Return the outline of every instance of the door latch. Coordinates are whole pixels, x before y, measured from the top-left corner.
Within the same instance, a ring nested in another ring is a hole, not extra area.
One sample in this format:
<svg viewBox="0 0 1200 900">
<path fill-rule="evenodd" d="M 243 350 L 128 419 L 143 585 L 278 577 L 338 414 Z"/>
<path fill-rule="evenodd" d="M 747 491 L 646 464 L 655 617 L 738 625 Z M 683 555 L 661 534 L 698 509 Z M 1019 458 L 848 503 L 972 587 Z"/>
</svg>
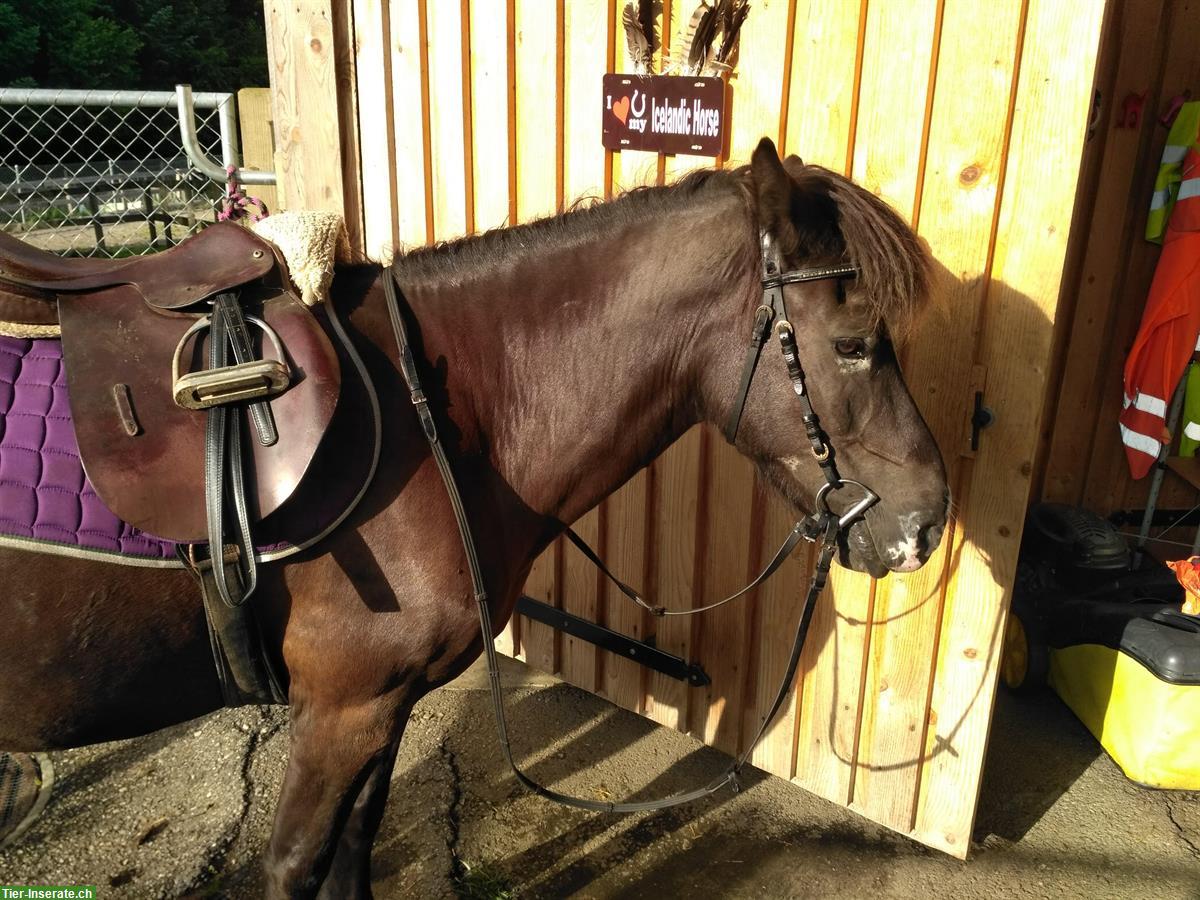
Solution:
<svg viewBox="0 0 1200 900">
<path fill-rule="evenodd" d="M 994 424 L 996 416 L 993 410 L 983 404 L 983 391 L 976 391 L 974 397 L 974 407 L 971 421 L 972 431 L 970 444 L 972 452 L 978 451 L 980 432 Z"/>
</svg>

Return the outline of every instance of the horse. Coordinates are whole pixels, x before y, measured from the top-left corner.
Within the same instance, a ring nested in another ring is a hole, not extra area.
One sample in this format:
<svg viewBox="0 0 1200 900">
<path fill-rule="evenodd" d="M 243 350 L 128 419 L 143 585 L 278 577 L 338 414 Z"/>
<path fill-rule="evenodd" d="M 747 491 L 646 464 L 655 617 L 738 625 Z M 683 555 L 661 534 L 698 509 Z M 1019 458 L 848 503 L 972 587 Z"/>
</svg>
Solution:
<svg viewBox="0 0 1200 900">
<path fill-rule="evenodd" d="M 788 284 L 784 290 L 811 398 L 842 475 L 870 485 L 880 499 L 837 538 L 840 564 L 878 577 L 919 568 L 937 548 L 950 499 L 942 457 L 901 376 L 892 337 L 916 317 L 929 292 L 928 255 L 908 225 L 880 199 L 836 173 L 779 154 L 765 137 L 745 167 L 697 171 L 670 185 L 632 189 L 615 199 L 400 255 L 388 269 L 368 261 L 338 266 L 330 293 L 378 388 L 385 412 L 379 473 L 355 513 L 319 545 L 261 571 L 255 604 L 266 649 L 286 681 L 290 723 L 289 759 L 264 863 L 268 897 L 370 897 L 370 850 L 384 811 L 396 752 L 416 700 L 463 672 L 482 652 L 481 626 L 453 509 L 399 370 L 382 279 L 394 275 L 422 379 L 475 536 L 491 621 L 504 626 L 535 559 L 566 527 L 623 484 L 694 424 L 725 422 L 735 399 L 750 324 L 763 295 L 761 238 L 769 235 L 785 268 L 854 263 L 858 276 Z M 0 631 L 0 749 L 31 752 L 131 737 L 209 713 L 223 703 L 194 579 L 181 569 L 148 569 L 0 548 L 5 628 Z M 810 512 L 824 475 L 814 462 L 785 365 L 765 355 L 747 392 L 734 445 L 797 510 Z"/>
</svg>

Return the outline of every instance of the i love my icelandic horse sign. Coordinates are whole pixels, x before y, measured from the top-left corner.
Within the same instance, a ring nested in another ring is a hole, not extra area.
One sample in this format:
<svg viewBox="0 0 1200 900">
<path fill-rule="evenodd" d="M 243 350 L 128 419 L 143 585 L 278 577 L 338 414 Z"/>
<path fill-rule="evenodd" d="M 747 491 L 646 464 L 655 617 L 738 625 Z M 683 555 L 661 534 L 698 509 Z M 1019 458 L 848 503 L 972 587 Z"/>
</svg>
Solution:
<svg viewBox="0 0 1200 900">
<path fill-rule="evenodd" d="M 635 150 L 675 154 L 718 156 L 722 149 L 726 132 L 725 83 L 723 79 L 680 76 L 647 76 L 606 74 L 603 79 L 602 141 L 605 148 L 616 151 Z"/>
</svg>

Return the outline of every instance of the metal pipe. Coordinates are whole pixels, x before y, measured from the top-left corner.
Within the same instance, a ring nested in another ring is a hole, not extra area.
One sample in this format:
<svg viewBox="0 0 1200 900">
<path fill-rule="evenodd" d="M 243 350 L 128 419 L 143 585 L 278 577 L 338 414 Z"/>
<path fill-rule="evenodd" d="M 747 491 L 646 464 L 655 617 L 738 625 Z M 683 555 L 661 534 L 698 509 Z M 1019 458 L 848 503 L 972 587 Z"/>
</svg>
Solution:
<svg viewBox="0 0 1200 900">
<path fill-rule="evenodd" d="M 0 104 L 11 105 L 57 106 L 61 105 L 84 106 L 170 107 L 178 103 L 177 93 L 168 91 L 127 91 L 0 88 Z M 227 93 L 204 92 L 192 94 L 193 107 L 209 109 L 217 108 L 234 95 Z"/>
<path fill-rule="evenodd" d="M 202 173 L 216 181 L 225 182 L 229 177 L 224 166 L 209 158 L 199 144 L 196 131 L 193 94 L 190 85 L 176 85 L 178 115 L 183 149 L 194 166 Z M 233 172 L 233 177 L 242 184 L 253 185 L 274 185 L 276 181 L 275 172 L 254 171 L 238 168 Z M 226 146 L 223 136 L 223 154 L 231 154 L 230 148 Z M 230 165 L 236 163 L 235 159 L 230 161 Z"/>
</svg>

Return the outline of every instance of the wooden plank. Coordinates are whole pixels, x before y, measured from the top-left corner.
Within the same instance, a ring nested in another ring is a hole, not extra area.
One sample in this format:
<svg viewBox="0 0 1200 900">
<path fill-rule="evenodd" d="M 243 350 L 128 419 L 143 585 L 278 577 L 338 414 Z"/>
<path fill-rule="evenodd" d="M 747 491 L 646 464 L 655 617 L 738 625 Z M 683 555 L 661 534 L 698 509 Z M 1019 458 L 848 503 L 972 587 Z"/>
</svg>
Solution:
<svg viewBox="0 0 1200 900">
<path fill-rule="evenodd" d="M 468 29 L 470 68 L 471 166 L 471 212 L 475 229 L 481 231 L 504 226 L 509 222 L 510 204 L 516 199 L 509 196 L 509 163 L 510 91 L 508 81 L 508 38 L 509 26 L 506 0 L 470 0 L 468 7 Z M 501 652 L 514 656 L 519 645 L 519 617 L 513 616 L 497 638 L 496 645 Z"/>
<path fill-rule="evenodd" d="M 508 26 L 505 0 L 470 0 L 470 53 L 471 61 L 473 200 L 476 229 L 481 231 L 506 225 L 509 215 L 508 153 L 509 93 L 507 81 L 508 51 L 506 38 Z"/>
<path fill-rule="evenodd" d="M 968 466 L 970 496 L 962 523 L 964 539 L 948 589 L 938 668 L 933 686 L 927 754 L 914 837 L 955 855 L 965 856 L 971 832 L 995 688 L 999 647 L 1019 546 L 1042 405 L 1028 399 L 1042 397 L 1081 152 L 1089 113 L 1103 5 L 1032 0 L 1029 7 L 989 290 L 982 320 L 981 363 L 987 367 L 990 401 L 1005 412 L 989 430 L 975 461 Z"/>
<path fill-rule="evenodd" d="M 759 591 L 758 614 L 752 642 L 757 648 L 755 663 L 755 688 L 745 705 L 742 741 L 743 747 L 752 739 L 775 697 L 790 656 L 792 642 L 813 565 L 812 546 L 804 544 Z M 788 700 L 754 752 L 751 763 L 787 779 L 794 775 L 796 731 L 805 673 L 801 670 L 797 675 Z M 764 565 L 800 514 L 768 487 L 759 487 L 763 492 L 772 491 L 766 499 L 766 518 L 759 560 Z"/>
<path fill-rule="evenodd" d="M 557 23 L 558 5 L 547 0 L 516 0 L 514 7 L 515 49 L 515 110 L 517 181 L 516 203 L 518 220 L 523 222 L 555 213 L 558 204 L 556 176 L 557 160 L 556 136 L 559 132 L 555 73 L 559 32 Z M 523 618 L 520 624 L 521 646 L 527 662 L 554 673 L 559 667 L 557 633 L 547 625 Z M 538 598 L 557 606 L 558 596 L 554 577 L 558 547 L 557 542 L 536 562 L 526 589 L 532 595 L 531 584 L 539 590 Z"/>
<path fill-rule="evenodd" d="M 1132 0 L 1122 14 L 1120 44 L 1122 49 L 1109 104 L 1116 108 L 1107 128 L 1094 139 L 1105 143 L 1095 202 L 1088 233 L 1077 238 L 1087 247 L 1077 287 L 1075 307 L 1057 407 L 1059 419 L 1053 431 L 1045 470 L 1043 500 L 1077 504 L 1083 493 L 1090 447 L 1098 439 L 1117 440 L 1116 422 L 1099 420 L 1103 394 L 1096 389 L 1096 373 L 1123 364 L 1122 346 L 1111 341 L 1118 310 L 1116 293 L 1127 267 L 1126 247 L 1144 232 L 1146 209 L 1131 203 L 1129 184 L 1136 179 L 1138 164 L 1145 155 L 1143 135 L 1152 125 L 1154 105 L 1146 105 L 1151 121 L 1136 129 L 1119 127 L 1115 120 L 1125 96 L 1146 90 L 1161 70 L 1164 0 Z"/>
<path fill-rule="evenodd" d="M 391 30 L 387 0 L 355 0 L 355 59 L 358 87 L 358 126 L 364 205 L 364 249 L 368 257 L 386 262 L 391 259 L 395 251 L 396 229 L 396 186 L 394 176 L 396 165 L 393 110 L 391 56 L 387 49 L 386 37 Z"/>
<path fill-rule="evenodd" d="M 596 27 L 596 10 L 594 4 L 569 3 L 564 6 L 563 129 L 562 159 L 564 200 L 567 207 L 578 198 L 602 196 L 605 176 L 605 155 L 601 142 L 601 125 L 597 95 L 602 76 L 607 67 L 608 30 Z M 564 545 L 562 600 L 564 609 L 591 621 L 598 621 L 601 614 L 602 579 L 597 569 L 573 547 Z M 587 690 L 596 691 L 599 687 L 599 663 L 595 646 L 568 636 L 563 638 L 561 670 L 564 678 Z M 602 541 L 599 509 L 593 509 L 574 524 L 575 530 L 598 550 Z"/>
<path fill-rule="evenodd" d="M 937 7 L 935 0 L 907 0 L 895 3 L 869 5 L 866 22 L 859 22 L 864 47 L 857 55 L 863 66 L 856 79 L 859 89 L 854 133 L 851 137 L 853 177 L 908 216 L 913 212 L 920 167 L 930 60 Z M 852 799 L 863 706 L 875 702 L 876 697 L 864 698 L 865 674 L 871 638 L 870 623 L 874 621 L 875 585 L 868 576 L 835 567 L 824 600 L 813 620 L 813 649 L 806 652 L 806 678 L 797 751 L 796 778 L 813 792 L 845 805 Z M 823 151 L 833 157 L 838 149 L 831 145 Z M 793 84 L 801 78 L 793 69 Z"/>
<path fill-rule="evenodd" d="M 430 128 L 429 111 L 424 101 L 420 3 L 416 2 L 389 3 L 391 32 L 390 59 L 394 113 L 393 129 L 395 159 L 394 178 L 396 205 L 396 250 L 402 252 L 406 249 L 424 244 L 433 238 L 426 221 L 427 194 L 430 188 L 427 182 L 424 147 L 425 135 Z"/>
<path fill-rule="evenodd" d="M 848 0 L 798 0 L 795 18 L 790 86 L 787 104 L 787 127 L 781 153 L 796 154 L 806 161 L 842 171 L 851 137 L 854 80 L 852 76 L 857 53 L 862 6 Z"/>
<path fill-rule="evenodd" d="M 651 585 L 653 601 L 673 610 L 689 609 L 696 604 L 697 527 L 700 515 L 703 429 L 694 426 L 658 459 L 656 469 L 653 531 L 656 544 L 655 582 Z M 646 714 L 661 724 L 686 732 L 690 699 L 695 689 L 685 683 L 657 673 L 651 673 L 647 691 Z M 687 661 L 692 659 L 693 617 L 671 616 L 653 621 L 656 646 Z"/>
<path fill-rule="evenodd" d="M 953 310 L 958 340 L 945 340 L 945 313 L 935 311 L 906 353 L 905 378 L 947 461 L 951 485 L 955 483 L 965 424 L 971 415 L 975 323 L 981 311 L 1001 175 L 1021 13 L 1019 4 L 1004 5 L 984 20 L 970 0 L 946 0 L 922 194 L 920 231 L 944 271 L 942 305 Z M 908 576 L 892 575 L 877 587 L 853 808 L 881 823 L 907 833 L 913 826 L 934 655 L 941 618 L 944 579 L 949 563 L 950 537 L 922 571 Z M 944 88 L 960 81 L 978 86 L 970 94 Z"/>
<path fill-rule="evenodd" d="M 652 508 L 648 470 L 643 469 L 609 498 L 607 503 L 605 551 L 610 568 L 629 584 L 642 585 L 650 583 L 649 576 L 650 551 L 647 518 Z M 600 695 L 625 708 L 639 712 L 644 708 L 646 670 L 638 661 L 607 653 L 603 655 Z M 646 636 L 646 613 L 606 581 L 603 586 L 604 622 L 609 628 L 638 640 Z"/>
<path fill-rule="evenodd" d="M 359 121 L 357 83 L 354 52 L 355 40 L 354 0 L 333 0 L 331 6 L 334 50 L 335 86 L 338 108 L 338 124 L 342 171 L 343 217 L 350 246 L 358 253 L 364 250 L 363 189 L 359 141 L 361 133 L 353 124 Z"/>
<path fill-rule="evenodd" d="M 705 543 L 700 547 L 705 598 L 717 599 L 741 588 L 758 559 L 759 547 L 751 537 L 762 532 L 762 519 L 752 516 L 755 476 L 751 465 L 716 431 L 712 432 Z M 755 4 L 742 29 L 737 76 L 733 81 L 730 150 L 732 164 L 745 163 L 762 136 L 777 136 L 780 123 L 780 73 L 784 67 L 789 4 L 783 0 L 768 0 Z M 757 662 L 729 648 L 750 648 L 749 611 L 756 598 L 749 598 L 749 602 L 728 605 L 705 615 L 699 626 L 697 656 L 711 676 L 712 684 L 705 688 L 704 703 L 698 703 L 699 691 L 693 698 L 692 726 L 706 742 L 732 753 L 740 747 L 742 714 L 748 679 Z"/>
<path fill-rule="evenodd" d="M 237 103 L 241 152 L 241 165 L 249 171 L 272 171 L 274 166 L 274 139 L 271 115 L 271 90 L 267 88 L 247 88 L 237 91 Z M 249 194 L 262 200 L 270 213 L 278 208 L 277 190 L 274 184 L 248 187 Z"/>
<path fill-rule="evenodd" d="M 433 196 L 434 239 L 441 241 L 461 236 L 467 232 L 466 160 L 466 139 L 463 114 L 464 84 L 461 34 L 464 26 L 461 3 L 456 2 L 436 2 L 428 5 L 429 77 L 431 91 L 436 93 L 436 102 L 431 102 L 429 110 Z"/>
<path fill-rule="evenodd" d="M 283 208 L 327 210 L 345 214 L 333 17 L 330 0 L 265 0 L 276 153 L 275 166 L 282 192 L 279 198 Z"/>
</svg>

